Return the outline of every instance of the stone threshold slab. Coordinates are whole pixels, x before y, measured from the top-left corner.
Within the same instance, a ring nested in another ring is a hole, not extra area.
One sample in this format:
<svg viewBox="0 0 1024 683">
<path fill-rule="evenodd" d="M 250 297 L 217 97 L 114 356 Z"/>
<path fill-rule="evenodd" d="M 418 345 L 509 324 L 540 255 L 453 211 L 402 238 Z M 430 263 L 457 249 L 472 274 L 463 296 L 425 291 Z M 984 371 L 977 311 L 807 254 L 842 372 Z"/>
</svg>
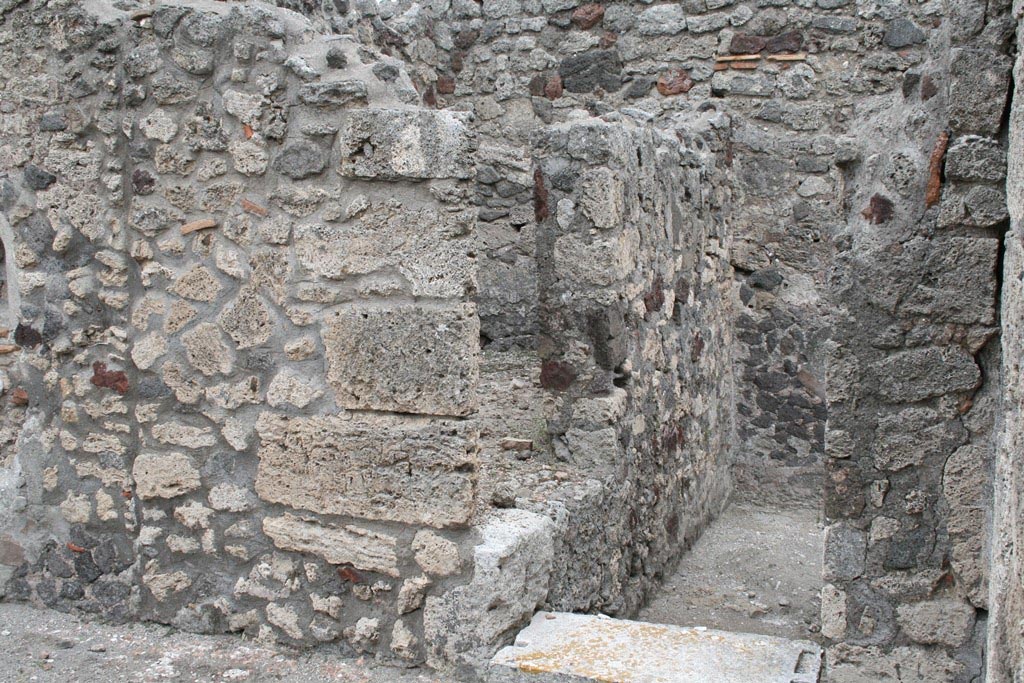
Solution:
<svg viewBox="0 0 1024 683">
<path fill-rule="evenodd" d="M 818 681 L 821 663 L 821 648 L 813 642 L 749 634 L 710 630 L 702 627 L 686 627 L 621 620 L 598 615 L 539 612 L 518 635 L 514 644 L 498 651 L 488 667 L 488 682 L 577 683 L 597 681 L 604 683 L 814 683 Z"/>
</svg>

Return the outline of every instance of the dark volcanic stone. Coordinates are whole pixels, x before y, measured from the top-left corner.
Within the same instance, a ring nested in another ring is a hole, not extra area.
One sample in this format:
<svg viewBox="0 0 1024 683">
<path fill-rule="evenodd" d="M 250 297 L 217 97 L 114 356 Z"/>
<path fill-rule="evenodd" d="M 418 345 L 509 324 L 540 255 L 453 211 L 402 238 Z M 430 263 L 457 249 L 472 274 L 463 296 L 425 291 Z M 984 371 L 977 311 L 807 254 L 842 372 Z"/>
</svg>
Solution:
<svg viewBox="0 0 1024 683">
<path fill-rule="evenodd" d="M 56 182 L 56 176 L 32 164 L 27 164 L 24 170 L 24 177 L 27 185 L 34 190 L 44 190 Z"/>
<path fill-rule="evenodd" d="M 925 42 L 925 34 L 919 27 L 910 20 L 906 18 L 897 18 L 890 22 L 884 35 L 883 41 L 886 46 L 895 49 L 899 49 Z"/>
<path fill-rule="evenodd" d="M 616 50 L 594 50 L 567 58 L 561 63 L 559 71 L 561 76 L 564 88 L 570 92 L 577 93 L 584 93 L 592 91 L 599 87 L 610 92 L 619 90 L 622 83 L 622 62 Z"/>
</svg>

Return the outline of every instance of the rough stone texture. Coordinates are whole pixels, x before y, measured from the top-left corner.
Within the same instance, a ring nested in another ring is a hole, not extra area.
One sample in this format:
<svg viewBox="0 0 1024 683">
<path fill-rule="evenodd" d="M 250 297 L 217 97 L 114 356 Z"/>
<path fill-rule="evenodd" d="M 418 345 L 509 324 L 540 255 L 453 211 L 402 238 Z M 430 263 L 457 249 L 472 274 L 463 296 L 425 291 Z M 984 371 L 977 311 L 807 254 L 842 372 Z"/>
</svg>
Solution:
<svg viewBox="0 0 1024 683">
<path fill-rule="evenodd" d="M 352 3 L 281 0 L 298 14 L 251 3 L 154 4 L 132 19 L 133 4 L 27 0 L 0 4 L 2 287 L 0 323 L 0 583 L 14 599 L 305 645 L 321 643 L 414 664 L 446 647 L 425 637 L 421 608 L 398 616 L 399 586 L 424 574 L 412 546 L 428 526 L 467 559 L 479 540 L 473 528 L 494 509 L 526 509 L 551 521 L 547 607 L 629 615 L 735 488 L 742 496 L 823 503 L 832 541 L 829 664 L 836 679 L 968 681 L 982 674 L 984 609 L 990 610 L 989 678 L 1000 683 L 1022 668 L 1016 369 L 1020 237 L 1016 232 L 1020 156 L 1002 151 L 1021 126 L 1004 118 L 1014 24 L 1009 2 L 908 3 L 740 1 L 584 5 L 576 0 Z M 324 528 L 358 527 L 396 539 L 397 577 L 275 547 L 261 525 L 295 501 Z M 941 596 L 979 611 L 941 643 L 915 646 L 898 610 Z M 142 496 L 149 464 L 187 450 L 199 483 L 185 467 L 148 491 L 191 489 L 171 498 Z M 474 580 L 449 552 L 425 589 L 427 605 Z M 343 435 L 355 425 L 352 447 L 380 469 L 347 470 L 341 450 L 311 440 L 318 429 Z M 326 487 L 301 466 L 309 451 L 340 469 Z M 414 453 L 391 437 L 444 434 Z M 490 631 L 472 636 L 483 652 L 509 635 Z M 995 317 L 1000 257 L 1004 263 L 1002 318 Z M 371 498 L 327 498 L 340 485 Z M 331 617 L 310 596 L 341 600 Z M 292 500 L 269 503 L 255 495 L 260 487 Z M 990 448 L 997 421 L 1002 435 L 998 458 Z M 1002 325 L 1003 358 L 992 340 Z"/>
<path fill-rule="evenodd" d="M 479 334 L 479 324 L 472 306 L 434 308 L 417 305 L 401 305 L 394 307 L 361 305 L 346 307 L 325 318 L 322 333 L 327 361 L 327 380 L 333 389 L 338 403 L 346 408 L 443 415 L 465 415 L 474 411 L 477 404 L 475 390 L 479 374 L 476 350 Z"/>
<path fill-rule="evenodd" d="M 1024 420 L 1021 359 L 1024 346 L 1024 282 L 1020 279 L 1024 271 L 1024 202 L 1021 194 L 1024 172 L 1021 155 L 1024 150 L 1024 99 L 1021 95 L 1024 78 L 1024 62 L 1019 49 L 1024 37 L 1019 21 L 1016 36 L 1018 51 L 1013 73 L 1015 86 L 1009 119 L 1008 175 L 1006 185 L 1010 227 L 1004 238 L 1001 347 L 1003 362 L 998 401 L 1002 415 L 997 436 L 993 478 L 994 486 L 991 520 L 992 530 L 988 605 L 990 609 L 987 634 L 989 660 L 986 680 L 990 683 L 1018 683 L 1024 671 L 1024 637 L 1020 626 L 1024 623 L 1024 471 L 1021 460 Z M 972 486 L 957 488 L 955 494 L 968 494 Z M 1014 2 L 1014 10 L 1019 13 L 1022 3 Z M 964 513 L 969 510 L 959 506 L 955 511 Z"/>
<path fill-rule="evenodd" d="M 472 516 L 474 501 L 475 437 L 465 423 L 386 415 L 303 418 L 292 418 L 264 413 L 255 427 L 260 437 L 259 466 L 254 486 L 261 499 L 319 513 L 350 516 L 440 527 L 463 524 Z"/>
</svg>

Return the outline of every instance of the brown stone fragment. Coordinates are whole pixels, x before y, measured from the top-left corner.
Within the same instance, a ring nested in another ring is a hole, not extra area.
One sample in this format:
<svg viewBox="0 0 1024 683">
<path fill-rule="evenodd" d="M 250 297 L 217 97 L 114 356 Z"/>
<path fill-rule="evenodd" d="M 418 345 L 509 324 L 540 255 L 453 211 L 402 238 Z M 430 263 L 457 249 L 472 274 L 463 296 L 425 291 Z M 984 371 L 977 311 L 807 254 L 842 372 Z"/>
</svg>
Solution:
<svg viewBox="0 0 1024 683">
<path fill-rule="evenodd" d="M 544 95 L 549 99 L 553 100 L 561 97 L 563 93 L 563 85 L 560 75 L 556 74 L 548 79 L 544 86 L 543 91 Z"/>
<path fill-rule="evenodd" d="M 547 360 L 542 363 L 540 378 L 541 386 L 547 389 L 552 389 L 556 391 L 565 391 L 572 383 L 576 377 L 576 371 L 568 364 L 560 361 L 552 360 Z"/>
<path fill-rule="evenodd" d="M 792 31 L 780 34 L 769 39 L 766 45 L 765 50 L 769 53 L 775 54 L 780 53 L 790 53 L 799 52 L 803 46 L 804 40 L 803 34 L 798 31 Z"/>
<path fill-rule="evenodd" d="M 949 140 L 949 133 L 944 131 L 939 135 L 930 158 L 929 171 L 929 175 L 925 199 L 926 208 L 930 208 L 939 202 L 941 196 L 942 182 L 942 171 L 944 159 Z"/>
<path fill-rule="evenodd" d="M 590 3 L 578 7 L 573 13 L 571 17 L 571 22 L 581 29 L 586 30 L 591 28 L 601 21 L 605 13 L 605 9 L 602 5 L 594 3 Z"/>
<path fill-rule="evenodd" d="M 125 394 L 130 386 L 126 374 L 122 371 L 108 371 L 105 363 L 97 361 L 93 363 L 93 376 L 90 381 L 94 385 L 98 387 L 111 389 L 121 394 Z"/>
<path fill-rule="evenodd" d="M 616 44 L 618 38 L 617 34 L 609 31 L 605 31 L 602 36 L 599 43 L 599 47 L 602 49 L 607 49 L 611 47 Z"/>
<path fill-rule="evenodd" d="M 662 75 L 658 80 L 656 85 L 659 92 L 664 96 L 672 96 L 689 92 L 695 84 L 688 72 L 683 69 L 677 69 Z"/>
<path fill-rule="evenodd" d="M 436 84 L 437 93 L 449 95 L 455 93 L 456 83 L 454 77 L 443 75 L 438 77 Z"/>
<path fill-rule="evenodd" d="M 14 389 L 11 393 L 11 403 L 16 406 L 24 406 L 29 403 L 29 399 L 27 391 L 21 387 Z"/>
<path fill-rule="evenodd" d="M 546 219 L 549 215 L 548 198 L 548 192 L 545 186 L 543 174 L 539 168 L 536 168 L 534 172 L 534 190 L 533 194 L 534 204 L 535 220 L 539 223 Z"/>
<path fill-rule="evenodd" d="M 928 101 L 938 93 L 938 88 L 934 80 L 931 76 L 926 74 L 922 77 L 920 87 L 920 93 L 922 101 Z"/>
<path fill-rule="evenodd" d="M 868 207 L 862 211 L 862 216 L 868 220 L 873 224 L 877 225 L 885 223 L 892 219 L 894 210 L 894 206 L 891 200 L 879 194 L 875 194 L 870 198 Z"/>
<path fill-rule="evenodd" d="M 216 227 L 217 223 L 211 219 L 202 219 L 190 222 L 181 226 L 180 231 L 183 236 L 201 230 Z"/>
<path fill-rule="evenodd" d="M 266 217 L 269 213 L 266 208 L 251 201 L 243 198 L 240 201 L 241 208 L 248 213 L 262 217 Z"/>
<path fill-rule="evenodd" d="M 479 30 L 471 30 L 458 32 L 453 41 L 455 47 L 461 50 L 465 50 L 471 47 L 475 43 L 479 36 Z"/>
<path fill-rule="evenodd" d="M 742 33 L 738 33 L 734 35 L 729 48 L 730 53 L 735 54 L 743 54 L 760 53 L 767 47 L 768 39 L 764 37 Z"/>
<path fill-rule="evenodd" d="M 503 450 L 518 451 L 528 451 L 533 449 L 533 442 L 530 440 L 506 437 L 502 439 L 501 446 Z"/>
</svg>

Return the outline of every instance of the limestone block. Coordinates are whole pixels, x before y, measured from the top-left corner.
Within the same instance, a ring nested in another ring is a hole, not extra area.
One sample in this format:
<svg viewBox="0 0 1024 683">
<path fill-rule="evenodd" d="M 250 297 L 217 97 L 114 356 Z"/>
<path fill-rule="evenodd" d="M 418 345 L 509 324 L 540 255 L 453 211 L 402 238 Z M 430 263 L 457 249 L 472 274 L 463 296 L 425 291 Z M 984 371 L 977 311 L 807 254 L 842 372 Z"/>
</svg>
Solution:
<svg viewBox="0 0 1024 683">
<path fill-rule="evenodd" d="M 479 320 L 472 304 L 436 307 L 412 304 L 385 307 L 365 305 L 346 306 L 326 316 L 322 334 L 327 362 L 327 381 L 334 390 L 337 403 L 346 408 L 442 415 L 468 415 L 477 409 L 476 389 L 479 377 Z"/>
<path fill-rule="evenodd" d="M 356 219 L 341 225 L 306 225 L 297 227 L 295 233 L 296 252 L 300 263 L 311 272 L 328 279 L 339 280 L 394 269 L 409 283 L 410 293 L 416 296 L 458 299 L 475 291 L 476 260 L 472 256 L 477 246 L 472 236 L 475 212 L 448 212 L 433 207 L 421 208 L 406 208 L 394 203 L 376 203 L 362 211 Z"/>
<path fill-rule="evenodd" d="M 136 457 L 133 467 L 133 474 L 136 484 L 136 492 L 141 499 L 164 498 L 173 498 L 197 489 L 200 485 L 200 476 L 198 471 L 193 465 L 189 457 L 181 453 L 158 454 L 154 453 L 142 453 Z"/>
<path fill-rule="evenodd" d="M 838 581 L 851 580 L 861 575 L 864 570 L 867 539 L 863 531 L 844 523 L 837 523 L 826 528 L 824 548 L 823 577 L 826 581 Z"/>
<path fill-rule="evenodd" d="M 876 363 L 872 369 L 872 373 L 879 386 L 879 393 L 883 398 L 892 402 L 914 402 L 956 392 L 973 391 L 981 383 L 981 373 L 973 357 L 965 350 L 959 347 L 930 347 L 897 352 Z"/>
<path fill-rule="evenodd" d="M 470 583 L 455 587 L 442 596 L 428 596 L 424 610 L 424 638 L 429 666 L 436 667 L 490 657 L 511 629 L 527 622 L 546 597 L 554 553 L 554 523 L 547 517 L 519 509 L 497 510 L 478 528 L 482 540 L 473 550 L 473 578 Z"/>
<path fill-rule="evenodd" d="M 223 342 L 218 327 L 211 323 L 203 323 L 182 335 L 182 342 L 185 347 L 187 356 L 192 366 L 204 375 L 209 376 L 217 374 L 228 374 L 233 366 L 233 358 L 231 352 Z"/>
<path fill-rule="evenodd" d="M 255 490 L 263 500 L 317 512 L 438 527 L 465 524 L 472 514 L 475 488 L 476 434 L 463 422 L 384 415 L 334 416 L 295 418 L 263 413 L 256 425 L 261 441 Z"/>
<path fill-rule="evenodd" d="M 464 114 L 447 111 L 424 111 L 376 109 L 348 111 L 338 137 L 340 152 L 340 173 L 350 177 L 393 179 L 470 178 L 473 174 L 471 159 L 472 143 Z"/>
<path fill-rule="evenodd" d="M 952 546 L 951 557 L 953 568 L 960 582 L 966 589 L 972 604 L 986 608 L 988 598 L 987 581 L 988 567 L 985 554 L 989 526 L 987 504 L 991 497 L 989 474 L 992 455 L 986 447 L 978 445 L 966 445 L 956 450 L 946 461 L 942 483 L 943 492 L 948 508 L 947 528 Z"/>
<path fill-rule="evenodd" d="M 906 634 L 916 642 L 924 644 L 940 644 L 956 647 L 962 645 L 972 634 L 975 618 L 975 609 L 964 600 L 949 598 L 940 598 L 916 603 L 900 605 L 897 609 L 897 621 Z"/>
<path fill-rule="evenodd" d="M 624 183 L 619 174 L 607 168 L 598 168 L 587 171 L 583 176 L 581 186 L 580 207 L 585 215 L 599 228 L 607 229 L 621 226 L 625 213 Z"/>
<path fill-rule="evenodd" d="M 458 573 L 461 567 L 461 562 L 458 547 L 455 543 L 429 530 L 420 530 L 413 539 L 412 547 L 417 564 L 425 571 L 436 576 L 447 576 Z"/>
</svg>

